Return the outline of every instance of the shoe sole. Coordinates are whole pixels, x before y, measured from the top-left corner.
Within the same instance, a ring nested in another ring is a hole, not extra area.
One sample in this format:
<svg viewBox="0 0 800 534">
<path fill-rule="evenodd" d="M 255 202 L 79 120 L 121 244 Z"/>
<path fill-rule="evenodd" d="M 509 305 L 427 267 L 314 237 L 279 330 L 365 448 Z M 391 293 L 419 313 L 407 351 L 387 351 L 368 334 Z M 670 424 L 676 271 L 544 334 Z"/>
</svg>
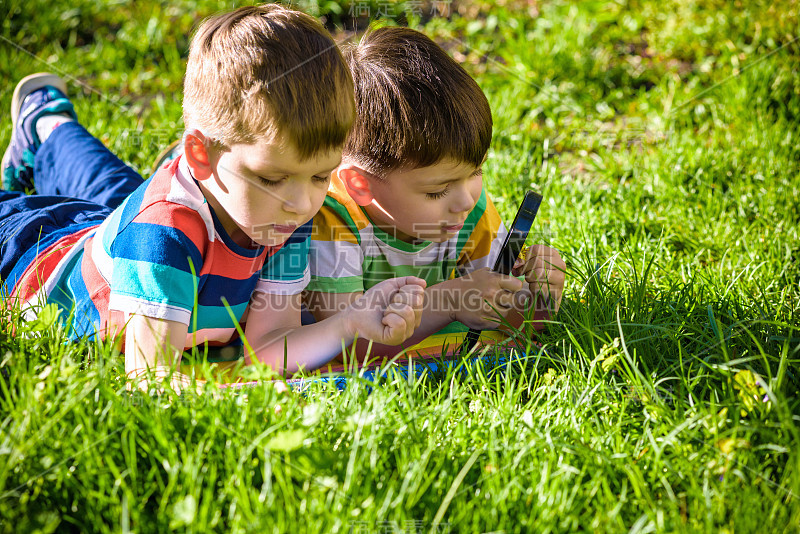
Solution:
<svg viewBox="0 0 800 534">
<path fill-rule="evenodd" d="M 66 96 L 66 84 L 64 80 L 55 74 L 42 72 L 30 75 L 22 79 L 17 85 L 12 96 L 11 109 L 12 123 L 15 125 L 19 116 L 20 109 L 22 102 L 28 94 L 36 90 L 49 85 L 58 89 Z"/>
<path fill-rule="evenodd" d="M 12 130 L 16 124 L 19 117 L 21 105 L 27 95 L 36 90 L 49 85 L 58 89 L 66 95 L 66 82 L 56 74 L 42 72 L 27 76 L 18 83 L 14 91 L 12 98 L 11 107 Z M 5 169 L 10 156 L 10 145 L 3 155 L 0 169 Z"/>
</svg>

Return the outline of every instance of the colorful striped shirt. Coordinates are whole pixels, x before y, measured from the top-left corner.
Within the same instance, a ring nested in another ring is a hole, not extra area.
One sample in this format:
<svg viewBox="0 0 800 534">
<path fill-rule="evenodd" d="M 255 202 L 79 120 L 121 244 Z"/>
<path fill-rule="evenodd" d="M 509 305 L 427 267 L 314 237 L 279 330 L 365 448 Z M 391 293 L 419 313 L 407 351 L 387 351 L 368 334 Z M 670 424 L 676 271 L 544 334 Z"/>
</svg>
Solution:
<svg viewBox="0 0 800 534">
<path fill-rule="evenodd" d="M 462 229 L 449 240 L 438 243 L 426 241 L 411 244 L 398 239 L 374 225 L 362 208 L 351 199 L 341 181 L 336 176 L 332 181 L 322 209 L 315 217 L 310 249 L 311 279 L 306 291 L 329 293 L 363 292 L 381 281 L 391 278 L 412 275 L 424 279 L 429 286 L 463 275 L 480 268 L 492 266 L 505 238 L 506 230 L 499 215 L 484 189 L 477 204 L 467 218 Z"/>
<path fill-rule="evenodd" d="M 223 345 L 237 339 L 236 327 L 245 321 L 249 302 L 254 291 L 290 295 L 300 293 L 309 281 L 308 259 L 310 222 L 298 229 L 284 245 L 270 248 L 245 248 L 235 243 L 223 228 L 188 169 L 182 157 L 165 166 L 135 191 L 99 226 L 65 229 L 39 249 L 15 286 L 13 295 L 28 306 L 28 313 L 35 316 L 40 305 L 54 303 L 62 310 L 61 319 L 73 337 L 104 338 L 108 328 L 121 326 L 127 313 L 184 323 L 189 327 L 185 348 L 206 343 L 211 346 Z"/>
</svg>

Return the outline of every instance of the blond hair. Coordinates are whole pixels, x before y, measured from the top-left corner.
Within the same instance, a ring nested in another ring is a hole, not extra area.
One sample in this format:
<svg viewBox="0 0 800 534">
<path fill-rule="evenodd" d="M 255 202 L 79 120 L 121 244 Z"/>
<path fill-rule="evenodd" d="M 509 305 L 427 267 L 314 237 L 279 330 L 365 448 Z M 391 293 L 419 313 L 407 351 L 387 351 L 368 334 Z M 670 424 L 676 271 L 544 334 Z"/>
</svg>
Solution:
<svg viewBox="0 0 800 534">
<path fill-rule="evenodd" d="M 425 167 L 448 159 L 480 166 L 487 152 L 492 138 L 492 118 L 489 104 L 478 84 L 441 48 L 424 34 L 408 28 L 384 27 L 367 32 L 358 44 L 345 50 L 344 54 L 355 84 L 357 116 L 344 148 L 344 156 L 356 162 L 375 175 L 381 176 L 398 169 Z"/>
<path fill-rule="evenodd" d="M 186 128 L 197 128 L 223 145 L 242 143 L 251 144 L 264 137 L 275 139 L 280 136 L 289 140 L 302 158 L 308 158 L 319 152 L 337 148 L 345 141 L 355 114 L 352 79 L 341 54 L 330 35 L 318 21 L 306 14 L 275 4 L 247 6 L 209 18 L 203 22 L 192 39 L 184 84 L 183 117 Z"/>
</svg>

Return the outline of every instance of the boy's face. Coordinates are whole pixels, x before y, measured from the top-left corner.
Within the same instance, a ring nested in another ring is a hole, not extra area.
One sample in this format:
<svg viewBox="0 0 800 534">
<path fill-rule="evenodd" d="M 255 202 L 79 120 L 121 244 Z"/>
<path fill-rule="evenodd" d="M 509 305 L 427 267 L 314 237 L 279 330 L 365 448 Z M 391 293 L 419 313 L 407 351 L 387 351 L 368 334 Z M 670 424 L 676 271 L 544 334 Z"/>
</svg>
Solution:
<svg viewBox="0 0 800 534">
<path fill-rule="evenodd" d="M 408 242 L 419 240 L 442 242 L 454 237 L 460 231 L 467 217 L 479 200 L 483 186 L 481 168 L 468 163 L 446 160 L 430 166 L 406 170 L 399 170 L 389 173 L 384 180 L 368 177 L 374 202 L 365 207 L 372 221 L 382 229 L 395 234 L 398 238 Z"/>
<path fill-rule="evenodd" d="M 275 246 L 283 244 L 299 226 L 309 221 L 320 208 L 325 198 L 331 172 L 341 162 L 341 147 L 334 150 L 324 151 L 306 160 L 302 160 L 293 146 L 285 146 L 274 141 L 265 140 L 252 144 L 236 144 L 217 151 L 212 149 L 209 155 L 212 175 L 200 182 L 206 196 L 229 235 L 240 245 L 249 246 L 256 244 L 264 246 Z"/>
</svg>

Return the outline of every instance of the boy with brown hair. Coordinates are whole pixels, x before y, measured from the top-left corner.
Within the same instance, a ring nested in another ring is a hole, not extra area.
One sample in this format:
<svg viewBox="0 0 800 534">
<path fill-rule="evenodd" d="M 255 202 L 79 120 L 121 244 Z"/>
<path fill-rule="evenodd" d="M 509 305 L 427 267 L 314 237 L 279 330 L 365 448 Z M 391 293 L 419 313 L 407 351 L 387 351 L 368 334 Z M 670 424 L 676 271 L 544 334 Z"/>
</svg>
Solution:
<svg viewBox="0 0 800 534">
<path fill-rule="evenodd" d="M 310 222 L 325 198 L 331 171 L 340 163 L 342 146 L 354 116 L 352 79 L 341 55 L 327 31 L 313 17 L 276 5 L 243 7 L 204 21 L 192 40 L 184 86 L 184 119 L 183 156 L 164 166 L 146 183 L 78 124 L 62 79 L 45 72 L 22 79 L 12 101 L 13 136 L 3 160 L 3 188 L 17 191 L 0 191 L 0 277 L 8 305 L 20 304 L 34 315 L 41 304 L 55 304 L 72 337 L 106 338 L 122 332 L 127 374 L 134 378 L 154 369 L 159 377 L 170 376 L 177 387 L 186 383 L 186 378 L 172 371 L 186 348 L 231 344 L 241 324 L 252 351 L 244 355 L 267 363 L 280 373 L 321 366 L 359 335 L 395 344 L 407 338 L 419 321 L 424 282 L 411 276 L 385 282 L 343 312 L 315 325 L 300 327 L 300 295 L 308 279 L 307 263 Z M 33 188 L 40 194 L 28 196 L 18 190 Z"/>
<path fill-rule="evenodd" d="M 317 320 L 325 319 L 356 300 L 365 291 L 390 277 L 414 275 L 427 281 L 426 300 L 420 326 L 403 346 L 409 346 L 449 326 L 446 331 L 497 328 L 500 319 L 492 308 L 519 325 L 519 306 L 531 297 L 537 300 L 535 320 L 545 319 L 559 307 L 564 284 L 565 264 L 556 250 L 540 244 L 532 247 L 524 260 L 518 261 L 513 273 L 526 281 L 490 271 L 507 231 L 483 186 L 482 169 L 492 136 L 492 118 L 488 101 L 476 82 L 434 42 L 419 32 L 406 28 L 385 27 L 367 32 L 358 45 L 344 51 L 355 85 L 357 116 L 345 146 L 342 164 L 337 168 L 322 210 L 315 216 L 311 247 L 311 279 L 304 299 Z M 395 354 L 401 347 L 372 346 L 377 354 Z"/>
</svg>

